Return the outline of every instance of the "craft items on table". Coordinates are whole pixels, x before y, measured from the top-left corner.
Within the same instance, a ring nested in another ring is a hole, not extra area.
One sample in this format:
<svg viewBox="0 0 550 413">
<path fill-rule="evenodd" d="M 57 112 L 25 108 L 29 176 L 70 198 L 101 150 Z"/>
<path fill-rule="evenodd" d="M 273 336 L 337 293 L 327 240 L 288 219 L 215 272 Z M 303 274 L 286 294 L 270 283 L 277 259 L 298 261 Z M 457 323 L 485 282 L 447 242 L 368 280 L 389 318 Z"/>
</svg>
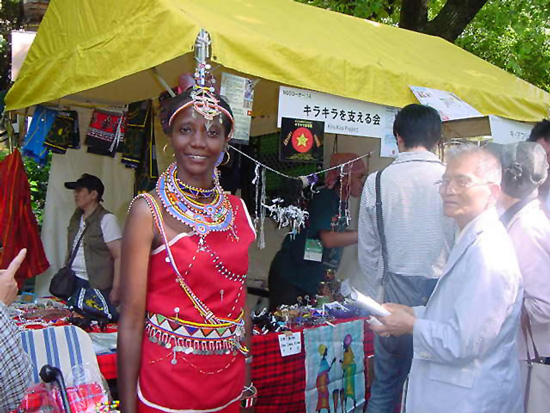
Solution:
<svg viewBox="0 0 550 413">
<path fill-rule="evenodd" d="M 80 136 L 78 114 L 76 111 L 58 111 L 55 119 L 48 133 L 44 143 L 45 147 L 49 148 L 54 153 L 65 154 L 68 148 L 75 149 L 80 149 Z"/>
<path fill-rule="evenodd" d="M 116 332 L 117 328 L 116 324 L 102 324 L 82 316 L 77 313 L 70 310 L 65 302 L 54 297 L 40 298 L 38 303 L 33 303 L 15 302 L 9 307 L 10 315 L 16 324 L 23 330 L 33 330 L 46 328 L 52 326 L 60 326 L 72 324 L 82 328 L 88 332 Z"/>
<path fill-rule="evenodd" d="M 48 149 L 44 147 L 45 140 L 57 116 L 57 111 L 40 105 L 37 105 L 34 110 L 33 117 L 23 144 L 22 150 L 22 154 L 33 159 L 38 163 L 44 165 L 47 159 Z"/>
<path fill-rule="evenodd" d="M 96 109 L 93 113 L 91 121 L 86 137 L 85 142 L 88 147 L 88 152 L 107 156 L 114 157 L 119 147 L 123 143 L 127 119 L 125 114 Z"/>
</svg>

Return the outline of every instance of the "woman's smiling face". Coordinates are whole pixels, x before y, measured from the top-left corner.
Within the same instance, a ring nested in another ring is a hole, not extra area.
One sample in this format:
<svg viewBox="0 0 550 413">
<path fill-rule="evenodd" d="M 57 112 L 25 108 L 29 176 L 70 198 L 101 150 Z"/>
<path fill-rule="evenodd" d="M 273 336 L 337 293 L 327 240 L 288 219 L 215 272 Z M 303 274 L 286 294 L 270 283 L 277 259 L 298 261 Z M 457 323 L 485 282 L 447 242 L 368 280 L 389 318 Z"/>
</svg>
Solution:
<svg viewBox="0 0 550 413">
<path fill-rule="evenodd" d="M 211 187 L 213 171 L 228 139 L 224 125 L 219 120 L 222 115 L 218 115 L 212 121 L 208 121 L 198 113 L 193 114 L 194 108 L 190 106 L 177 114 L 171 124 L 170 141 L 174 151 L 178 167 L 178 178 L 189 185 L 206 188 Z"/>
</svg>

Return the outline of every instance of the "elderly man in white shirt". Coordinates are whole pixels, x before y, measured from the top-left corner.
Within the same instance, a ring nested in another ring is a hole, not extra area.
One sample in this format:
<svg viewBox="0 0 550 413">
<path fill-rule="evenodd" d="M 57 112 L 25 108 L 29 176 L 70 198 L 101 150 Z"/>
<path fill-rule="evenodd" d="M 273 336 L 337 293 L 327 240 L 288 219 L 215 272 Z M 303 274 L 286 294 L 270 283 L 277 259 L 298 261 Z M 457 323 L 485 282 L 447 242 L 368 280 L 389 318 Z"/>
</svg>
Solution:
<svg viewBox="0 0 550 413">
<path fill-rule="evenodd" d="M 444 213 L 455 220 L 461 232 L 437 285 L 426 306 L 412 308 L 395 304 L 385 304 L 391 315 L 379 318 L 383 325 L 371 328 L 381 336 L 413 334 L 414 356 L 410 374 L 406 405 L 406 413 L 512 413 L 523 412 L 523 406 L 516 343 L 523 292 L 521 276 L 513 245 L 496 212 L 495 204 L 500 192 L 501 171 L 499 162 L 493 155 L 474 146 L 464 145 L 451 154 L 439 189 L 444 202 Z"/>
<path fill-rule="evenodd" d="M 358 257 L 362 275 L 352 281 L 353 286 L 362 292 L 376 299 L 410 306 L 425 305 L 442 272 L 454 241 L 456 226 L 452 219 L 443 216 L 443 207 L 436 183 L 445 171 L 445 166 L 432 151 L 441 138 L 441 121 L 438 112 L 431 107 L 412 104 L 400 110 L 395 119 L 393 129 L 399 148 L 400 153 L 393 163 L 383 170 L 370 174 L 365 185 L 360 207 Z M 411 334 L 400 337 L 375 338 L 374 380 L 371 386 L 371 395 L 368 405 L 367 413 L 391 413 L 401 399 L 402 388 L 410 369 L 413 354 Z M 378 222 L 377 208 L 381 210 L 382 222 Z"/>
</svg>

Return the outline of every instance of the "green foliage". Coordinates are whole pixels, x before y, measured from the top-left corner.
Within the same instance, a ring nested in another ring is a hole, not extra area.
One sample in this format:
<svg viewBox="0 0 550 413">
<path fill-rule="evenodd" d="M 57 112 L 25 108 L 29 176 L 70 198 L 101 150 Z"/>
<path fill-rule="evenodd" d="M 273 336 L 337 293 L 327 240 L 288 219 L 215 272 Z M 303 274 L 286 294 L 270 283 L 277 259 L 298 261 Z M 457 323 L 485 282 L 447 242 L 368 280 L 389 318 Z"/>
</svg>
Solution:
<svg viewBox="0 0 550 413">
<path fill-rule="evenodd" d="M 490 0 L 469 25 L 457 41 L 457 45 L 486 60 L 545 90 L 550 91 L 550 3 L 546 0 Z"/>
<path fill-rule="evenodd" d="M 295 0 L 301 3 L 308 4 L 314 6 L 357 17 L 384 22 L 390 24 L 397 24 L 399 17 L 398 9 L 394 5 L 400 2 L 397 0 Z"/>
<path fill-rule="evenodd" d="M 545 90 L 550 92 L 550 4 L 548 0 L 489 0 L 456 41 L 457 45 L 493 64 Z M 355 16 L 393 25 L 399 25 L 401 0 L 295 0 L 300 2 Z M 435 18 L 445 4 L 447 0 L 430 0 L 428 6 L 428 20 Z"/>
<path fill-rule="evenodd" d="M 31 198 L 32 209 L 40 228 L 42 227 L 43 215 L 45 204 L 49 174 L 51 163 L 51 153 L 49 153 L 45 167 L 37 163 L 32 159 L 27 157 L 23 157 L 23 161 L 29 182 Z M 8 150 L 0 146 L 0 160 L 4 159 L 9 154 Z"/>
<path fill-rule="evenodd" d="M 4 90 L 8 87 L 10 80 L 11 54 L 11 48 L 9 43 L 11 31 L 22 28 L 22 23 L 21 4 L 19 0 L 0 0 L 0 90 Z"/>
</svg>

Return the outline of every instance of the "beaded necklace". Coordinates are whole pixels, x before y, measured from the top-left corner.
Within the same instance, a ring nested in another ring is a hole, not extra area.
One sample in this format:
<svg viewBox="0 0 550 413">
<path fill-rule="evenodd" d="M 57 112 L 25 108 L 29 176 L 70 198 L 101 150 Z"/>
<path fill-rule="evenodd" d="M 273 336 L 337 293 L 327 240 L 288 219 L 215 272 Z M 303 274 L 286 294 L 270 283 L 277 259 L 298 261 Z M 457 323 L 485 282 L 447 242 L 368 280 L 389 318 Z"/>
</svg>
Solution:
<svg viewBox="0 0 550 413">
<path fill-rule="evenodd" d="M 210 203 L 203 204 L 197 201 L 191 192 L 183 190 L 178 183 L 177 175 L 177 166 L 174 162 L 168 168 L 158 179 L 156 190 L 159 197 L 166 211 L 175 219 L 187 225 L 196 233 L 200 236 L 204 236 L 213 231 L 220 231 L 233 230 L 234 214 L 230 203 L 219 184 L 217 177 L 215 175 L 214 198 Z"/>
<path fill-rule="evenodd" d="M 185 193 L 189 194 L 192 198 L 197 199 L 207 199 L 217 194 L 215 185 L 213 189 L 205 189 L 192 186 L 187 184 L 176 178 L 176 182 L 180 190 Z"/>
</svg>

